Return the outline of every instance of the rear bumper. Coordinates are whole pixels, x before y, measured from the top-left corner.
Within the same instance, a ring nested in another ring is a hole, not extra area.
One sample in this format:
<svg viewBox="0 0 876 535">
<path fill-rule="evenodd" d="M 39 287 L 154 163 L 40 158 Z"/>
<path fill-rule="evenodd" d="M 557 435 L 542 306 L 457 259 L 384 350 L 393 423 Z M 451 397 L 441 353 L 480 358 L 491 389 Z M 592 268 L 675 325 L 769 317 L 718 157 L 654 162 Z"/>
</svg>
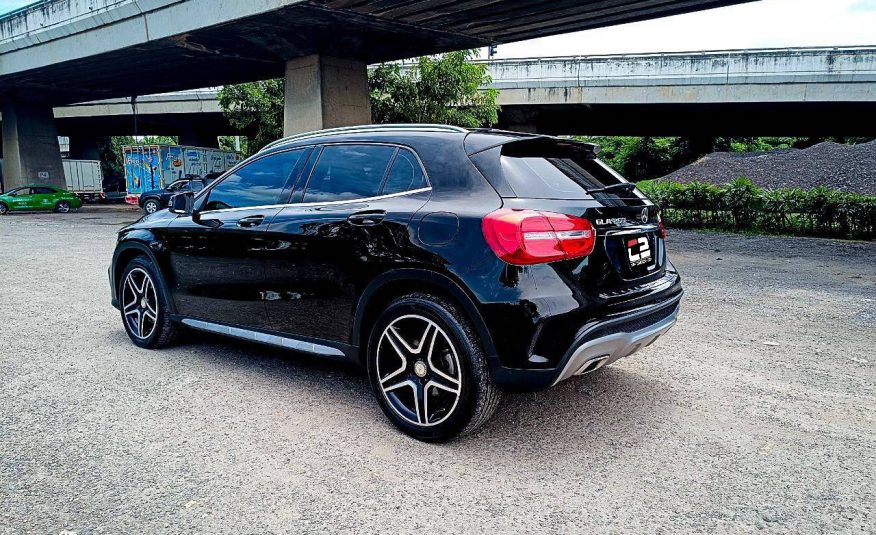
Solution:
<svg viewBox="0 0 876 535">
<path fill-rule="evenodd" d="M 676 323 L 683 294 L 680 290 L 669 298 L 649 305 L 590 322 L 582 328 L 556 365 L 549 368 L 511 368 L 499 365 L 492 370 L 495 382 L 505 388 L 521 391 L 533 391 L 548 388 L 573 376 L 588 373 L 630 355 L 654 342 Z"/>
<path fill-rule="evenodd" d="M 680 307 L 680 302 L 676 302 L 672 311 L 664 318 L 632 332 L 620 331 L 590 339 L 585 337 L 571 349 L 571 353 L 567 358 L 563 367 L 553 384 L 556 384 L 575 375 L 582 375 L 599 369 L 650 345 L 675 325 Z"/>
</svg>

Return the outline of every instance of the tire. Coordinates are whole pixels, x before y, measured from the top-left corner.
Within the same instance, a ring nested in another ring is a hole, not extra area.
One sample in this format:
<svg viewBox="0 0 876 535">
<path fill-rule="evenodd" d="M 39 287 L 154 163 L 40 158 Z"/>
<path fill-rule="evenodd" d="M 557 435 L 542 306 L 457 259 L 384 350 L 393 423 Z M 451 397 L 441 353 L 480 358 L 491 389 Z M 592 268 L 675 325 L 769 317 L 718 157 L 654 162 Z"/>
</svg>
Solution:
<svg viewBox="0 0 876 535">
<path fill-rule="evenodd" d="M 4 215 L 8 214 L 9 210 L 7 205 L 4 203 L 0 202 L 0 215 Z"/>
<path fill-rule="evenodd" d="M 58 213 L 66 213 L 70 212 L 71 208 L 69 202 L 65 201 L 59 201 L 55 206 L 55 207 L 54 211 Z"/>
<path fill-rule="evenodd" d="M 154 213 L 160 209 L 160 203 L 155 199 L 149 199 L 144 202 L 143 207 L 145 213 L 150 214 Z"/>
<path fill-rule="evenodd" d="M 127 334 L 135 345 L 149 349 L 157 349 L 171 345 L 179 339 L 182 328 L 169 319 L 168 296 L 165 294 L 159 273 L 150 260 L 142 255 L 133 259 L 125 266 L 119 279 L 118 295 L 123 325 Z"/>
<path fill-rule="evenodd" d="M 397 428 L 416 439 L 429 442 L 441 442 L 475 430 L 492 416 L 501 398 L 501 392 L 493 382 L 479 339 L 460 307 L 445 298 L 418 292 L 395 299 L 378 318 L 371 331 L 367 348 L 367 363 L 369 379 L 375 396 L 383 412 Z"/>
</svg>

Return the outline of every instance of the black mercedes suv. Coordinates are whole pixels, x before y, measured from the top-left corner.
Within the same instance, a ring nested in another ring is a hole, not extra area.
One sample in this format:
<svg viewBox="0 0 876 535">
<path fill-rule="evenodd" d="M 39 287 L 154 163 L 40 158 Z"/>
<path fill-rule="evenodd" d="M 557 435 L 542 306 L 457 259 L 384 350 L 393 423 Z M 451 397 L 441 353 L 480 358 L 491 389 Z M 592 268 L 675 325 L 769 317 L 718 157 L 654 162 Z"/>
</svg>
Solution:
<svg viewBox="0 0 876 535">
<path fill-rule="evenodd" d="M 364 366 L 380 407 L 397 428 L 421 440 L 441 441 L 476 428 L 493 414 L 502 392 L 544 389 L 575 375 L 590 373 L 652 343 L 675 323 L 682 294 L 679 275 L 666 257 L 664 232 L 656 206 L 597 158 L 597 146 L 546 136 L 435 125 L 386 125 L 334 129 L 283 138 L 237 166 L 201 191 L 175 195 L 168 210 L 160 210 L 121 230 L 109 272 L 113 302 L 134 345 L 156 349 L 173 343 L 187 327 L 334 359 L 349 359 Z"/>
</svg>

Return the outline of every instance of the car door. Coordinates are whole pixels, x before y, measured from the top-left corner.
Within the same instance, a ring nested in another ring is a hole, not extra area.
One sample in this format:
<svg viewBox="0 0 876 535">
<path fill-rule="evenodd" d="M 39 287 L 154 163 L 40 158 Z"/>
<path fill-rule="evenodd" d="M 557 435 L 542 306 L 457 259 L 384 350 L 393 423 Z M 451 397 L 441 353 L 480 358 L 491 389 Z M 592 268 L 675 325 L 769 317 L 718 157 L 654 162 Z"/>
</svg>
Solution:
<svg viewBox="0 0 876 535">
<path fill-rule="evenodd" d="M 50 210 L 54 208 L 57 192 L 51 188 L 45 187 L 32 187 L 29 202 L 30 209 L 39 210 Z"/>
<path fill-rule="evenodd" d="M 17 211 L 20 210 L 29 210 L 31 201 L 31 187 L 23 187 L 11 191 L 7 194 L 9 201 L 9 209 Z"/>
<path fill-rule="evenodd" d="M 403 265 L 406 255 L 398 253 L 409 243 L 407 225 L 413 214 L 427 202 L 430 190 L 418 159 L 410 149 L 378 144 L 336 144 L 323 147 L 304 186 L 296 188 L 292 203 L 282 209 L 273 220 L 268 230 L 269 237 L 281 245 L 268 252 L 266 271 L 268 294 L 266 305 L 269 319 L 274 330 L 299 337 L 347 343 L 352 327 L 355 300 L 364 285 L 389 267 Z M 406 179 L 390 178 L 405 166 Z"/>
<path fill-rule="evenodd" d="M 266 230 L 274 217 L 281 209 L 280 203 L 288 201 L 292 186 L 309 150 L 277 152 L 257 159 L 223 178 L 195 200 L 197 216 L 180 216 L 170 223 L 166 229 L 172 279 L 172 292 L 178 314 L 212 322 L 261 329 L 268 328 L 263 301 L 265 296 L 264 255 L 272 246 L 266 238 Z"/>
</svg>

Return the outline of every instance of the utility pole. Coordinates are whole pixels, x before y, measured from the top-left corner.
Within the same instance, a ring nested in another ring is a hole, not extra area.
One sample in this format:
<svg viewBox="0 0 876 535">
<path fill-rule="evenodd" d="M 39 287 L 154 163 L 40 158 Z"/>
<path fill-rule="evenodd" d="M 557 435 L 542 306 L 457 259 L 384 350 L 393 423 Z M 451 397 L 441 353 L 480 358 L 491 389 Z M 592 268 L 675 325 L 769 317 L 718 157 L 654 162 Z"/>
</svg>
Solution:
<svg viewBox="0 0 876 535">
<path fill-rule="evenodd" d="M 133 136 L 135 140 L 138 135 L 138 120 L 136 103 L 137 99 L 137 95 L 133 95 L 130 101 L 132 109 L 133 119 Z"/>
</svg>

